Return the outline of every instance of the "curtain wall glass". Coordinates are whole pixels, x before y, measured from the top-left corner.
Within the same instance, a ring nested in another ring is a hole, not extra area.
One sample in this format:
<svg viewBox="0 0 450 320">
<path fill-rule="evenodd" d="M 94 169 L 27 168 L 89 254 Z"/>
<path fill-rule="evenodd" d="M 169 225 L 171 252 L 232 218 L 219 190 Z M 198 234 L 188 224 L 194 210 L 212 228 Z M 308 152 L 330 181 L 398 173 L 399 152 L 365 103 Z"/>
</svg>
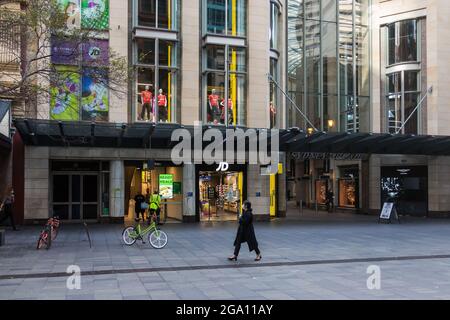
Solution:
<svg viewBox="0 0 450 320">
<path fill-rule="evenodd" d="M 206 9 L 206 19 L 203 20 L 206 24 L 204 27 L 204 33 L 244 37 L 246 34 L 246 0 L 203 0 L 203 4 Z"/>
<path fill-rule="evenodd" d="M 135 5 L 135 9 L 137 16 L 137 26 L 145 27 L 162 29 L 167 30 L 177 30 L 177 24 L 178 0 L 134 0 Z"/>
<path fill-rule="evenodd" d="M 289 93 L 298 106 L 307 116 L 317 129 L 327 131 L 370 132 L 369 109 L 369 57 L 368 0 L 288 0 L 288 83 Z M 289 125 L 307 129 L 306 122 L 293 107 L 288 105 Z"/>
</svg>

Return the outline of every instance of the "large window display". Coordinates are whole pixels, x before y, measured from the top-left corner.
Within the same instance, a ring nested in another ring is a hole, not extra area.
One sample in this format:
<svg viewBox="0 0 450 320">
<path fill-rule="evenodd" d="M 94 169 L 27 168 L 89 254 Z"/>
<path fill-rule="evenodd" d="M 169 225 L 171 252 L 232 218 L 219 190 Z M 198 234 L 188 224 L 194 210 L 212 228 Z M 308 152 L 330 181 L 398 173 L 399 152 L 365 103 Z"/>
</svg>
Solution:
<svg viewBox="0 0 450 320">
<path fill-rule="evenodd" d="M 207 45 L 204 49 L 204 60 L 203 64 L 204 70 L 203 74 L 204 100 L 203 119 L 212 124 L 223 125 L 245 125 L 246 119 L 246 73 L 247 69 L 246 62 L 246 49 L 244 48 L 220 45 Z"/>
<path fill-rule="evenodd" d="M 388 38 L 388 64 L 391 65 L 401 63 L 418 61 L 418 24 L 417 20 L 406 20 L 393 23 L 387 26 Z"/>
<path fill-rule="evenodd" d="M 240 212 L 239 208 L 241 203 L 242 195 L 243 172 L 233 172 L 221 173 L 205 171 L 200 171 L 199 178 L 200 221 L 236 221 Z"/>
<path fill-rule="evenodd" d="M 246 34 L 246 0 L 203 0 L 204 14 L 204 32 L 206 34 L 215 34 L 231 36 L 237 36 L 244 37 Z"/>
<path fill-rule="evenodd" d="M 177 102 L 178 75 L 177 60 L 177 42 L 160 39 L 150 39 L 138 38 L 135 42 L 136 53 L 135 58 L 137 71 L 136 80 L 136 96 L 134 112 L 136 121 L 163 122 L 176 122 Z"/>
<path fill-rule="evenodd" d="M 338 203 L 339 207 L 346 208 L 359 208 L 359 167 L 339 167 L 340 174 L 340 178 L 338 180 L 338 193 L 339 191 L 338 199 Z"/>
<path fill-rule="evenodd" d="M 402 215 L 421 216 L 426 216 L 428 212 L 428 168 L 425 166 L 408 166 L 404 167 L 381 167 L 381 206 L 386 202 L 394 202 L 398 213 Z"/>
</svg>

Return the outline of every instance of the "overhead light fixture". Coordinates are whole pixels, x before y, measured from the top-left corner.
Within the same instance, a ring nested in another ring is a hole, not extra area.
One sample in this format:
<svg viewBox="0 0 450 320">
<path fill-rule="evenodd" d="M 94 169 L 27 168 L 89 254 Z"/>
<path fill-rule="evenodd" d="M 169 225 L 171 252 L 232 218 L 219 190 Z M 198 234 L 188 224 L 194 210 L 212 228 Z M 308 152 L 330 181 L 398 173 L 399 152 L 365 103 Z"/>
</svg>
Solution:
<svg viewBox="0 0 450 320">
<path fill-rule="evenodd" d="M 335 124 L 335 121 L 331 119 L 329 120 L 328 121 L 328 128 L 333 128 Z"/>
</svg>

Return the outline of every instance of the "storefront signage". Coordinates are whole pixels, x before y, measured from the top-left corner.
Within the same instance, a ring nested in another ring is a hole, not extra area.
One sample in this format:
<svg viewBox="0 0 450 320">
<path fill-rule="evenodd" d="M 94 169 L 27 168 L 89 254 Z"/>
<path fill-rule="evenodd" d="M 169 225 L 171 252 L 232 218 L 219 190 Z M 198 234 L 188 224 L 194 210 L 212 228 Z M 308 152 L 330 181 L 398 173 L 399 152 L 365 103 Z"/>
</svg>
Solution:
<svg viewBox="0 0 450 320">
<path fill-rule="evenodd" d="M 380 216 L 379 221 L 382 220 L 389 220 L 389 221 L 393 218 L 399 221 L 399 218 L 397 212 L 395 208 L 394 203 L 390 202 L 385 202 L 387 203 L 384 203 Z"/>
<path fill-rule="evenodd" d="M 295 152 L 290 154 L 292 159 L 301 160 L 325 160 L 329 159 L 338 160 L 366 160 L 368 159 L 368 155 L 364 154 L 360 154 L 338 153 L 326 153 L 306 152 Z"/>
<path fill-rule="evenodd" d="M 173 182 L 173 194 L 182 194 L 181 189 L 182 191 L 182 183 L 180 182 Z"/>
<path fill-rule="evenodd" d="M 160 194 L 162 199 L 172 199 L 173 197 L 173 175 L 171 174 L 160 174 L 159 177 L 159 188 Z"/>
</svg>

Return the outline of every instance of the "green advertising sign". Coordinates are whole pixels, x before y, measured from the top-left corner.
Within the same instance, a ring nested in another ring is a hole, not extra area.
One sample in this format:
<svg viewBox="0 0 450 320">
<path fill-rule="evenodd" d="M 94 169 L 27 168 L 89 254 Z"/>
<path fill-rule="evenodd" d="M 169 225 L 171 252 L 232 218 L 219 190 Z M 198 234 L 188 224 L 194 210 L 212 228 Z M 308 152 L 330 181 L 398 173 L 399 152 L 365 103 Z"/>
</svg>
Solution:
<svg viewBox="0 0 450 320">
<path fill-rule="evenodd" d="M 172 199 L 173 197 L 173 175 L 171 174 L 160 174 L 159 177 L 159 191 L 162 199 Z"/>
<path fill-rule="evenodd" d="M 101 30 L 105 30 L 109 29 L 109 0 L 82 0 L 81 5 L 81 24 L 82 28 L 87 29 Z"/>
<path fill-rule="evenodd" d="M 176 194 L 182 194 L 182 183 L 180 182 L 174 182 L 173 185 L 173 193 Z"/>
</svg>

